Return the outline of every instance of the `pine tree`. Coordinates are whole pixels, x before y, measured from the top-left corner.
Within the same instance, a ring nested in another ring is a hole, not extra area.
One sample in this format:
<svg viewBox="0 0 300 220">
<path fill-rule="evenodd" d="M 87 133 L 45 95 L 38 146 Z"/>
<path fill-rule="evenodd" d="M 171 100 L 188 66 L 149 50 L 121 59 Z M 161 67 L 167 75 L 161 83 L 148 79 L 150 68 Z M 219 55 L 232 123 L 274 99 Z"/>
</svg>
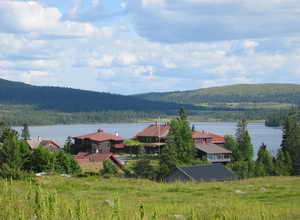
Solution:
<svg viewBox="0 0 300 220">
<path fill-rule="evenodd" d="M 14 132 L 12 131 L 8 132 L 8 130 L 6 130 L 5 138 L 3 144 L 0 148 L 0 177 L 7 178 L 18 179 L 22 178 L 22 169 L 24 162 L 20 150 L 20 146 Z"/>
<path fill-rule="evenodd" d="M 253 147 L 249 133 L 247 129 L 247 123 L 245 120 L 241 120 L 238 124 L 236 133 L 236 137 L 238 144 L 238 152 L 239 150 L 240 154 L 242 157 L 241 159 L 248 161 L 251 161 L 253 158 Z"/>
<path fill-rule="evenodd" d="M 72 139 L 69 135 L 67 139 L 65 142 L 64 147 L 64 151 L 68 153 L 71 153 L 72 151 L 72 146 L 73 144 Z"/>
<path fill-rule="evenodd" d="M 267 176 L 274 175 L 275 173 L 275 171 L 273 161 L 273 157 L 269 152 L 267 149 L 267 146 L 263 143 L 260 148 L 258 152 L 258 157 L 256 161 L 256 168 L 259 167 L 259 169 L 263 169 L 263 175 L 258 175 L 261 176 Z M 259 172 L 261 172 L 260 170 Z"/>
<path fill-rule="evenodd" d="M 292 160 L 288 152 L 281 149 L 280 149 L 277 154 L 276 156 L 275 163 L 275 169 L 276 175 L 288 176 L 292 174 Z"/>
<path fill-rule="evenodd" d="M 29 125 L 25 124 L 24 123 L 22 131 L 21 136 L 23 140 L 29 140 L 30 139 L 30 135 L 28 126 Z"/>
<path fill-rule="evenodd" d="M 233 138 L 235 137 L 229 136 L 225 136 L 224 139 L 225 137 L 225 142 L 224 147 L 227 149 L 232 151 L 231 158 L 231 160 L 232 162 L 239 161 L 243 160 L 243 156 L 238 146 L 238 145 L 237 141 Z"/>
<path fill-rule="evenodd" d="M 192 136 L 192 130 L 189 124 L 186 111 L 184 109 L 180 109 L 179 117 L 171 121 L 170 126 L 170 131 L 168 135 L 167 140 L 166 146 L 163 147 L 160 157 L 159 161 L 160 171 L 160 177 L 162 178 L 170 172 L 174 168 L 178 165 L 185 165 L 193 163 L 196 158 L 196 151 L 194 143 Z"/>
<path fill-rule="evenodd" d="M 300 133 L 299 116 L 299 112 L 288 115 L 283 127 L 283 138 L 282 142 L 281 147 L 284 152 L 288 152 L 291 158 L 292 162 L 292 174 L 295 175 L 300 175 Z"/>
<path fill-rule="evenodd" d="M 187 119 L 187 114 L 185 110 L 184 109 L 180 109 L 179 117 L 175 120 L 171 121 L 170 136 L 169 135 L 167 145 L 171 140 L 175 147 L 176 153 L 177 162 L 181 164 L 188 164 L 195 160 L 196 152 L 195 146 L 194 143 L 192 136 L 192 130 Z"/>
</svg>

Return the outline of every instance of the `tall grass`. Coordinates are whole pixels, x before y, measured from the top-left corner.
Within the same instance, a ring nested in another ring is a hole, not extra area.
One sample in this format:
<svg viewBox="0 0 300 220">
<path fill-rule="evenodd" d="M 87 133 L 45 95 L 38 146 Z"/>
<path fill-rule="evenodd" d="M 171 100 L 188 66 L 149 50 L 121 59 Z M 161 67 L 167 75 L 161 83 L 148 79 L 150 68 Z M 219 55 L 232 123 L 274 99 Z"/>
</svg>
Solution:
<svg viewBox="0 0 300 220">
<path fill-rule="evenodd" d="M 7 220 L 94 220 L 102 219 L 109 220 L 161 220 L 167 219 L 204 220 L 216 219 L 220 220 L 233 219 L 258 219 L 265 220 L 272 219 L 300 219 L 300 187 L 295 184 L 300 183 L 300 178 L 263 178 L 254 180 L 219 183 L 177 183 L 171 184 L 155 183 L 144 180 L 105 179 L 91 178 L 77 178 L 46 177 L 38 179 L 38 183 L 30 182 L 4 180 L 0 181 L 0 219 Z"/>
</svg>

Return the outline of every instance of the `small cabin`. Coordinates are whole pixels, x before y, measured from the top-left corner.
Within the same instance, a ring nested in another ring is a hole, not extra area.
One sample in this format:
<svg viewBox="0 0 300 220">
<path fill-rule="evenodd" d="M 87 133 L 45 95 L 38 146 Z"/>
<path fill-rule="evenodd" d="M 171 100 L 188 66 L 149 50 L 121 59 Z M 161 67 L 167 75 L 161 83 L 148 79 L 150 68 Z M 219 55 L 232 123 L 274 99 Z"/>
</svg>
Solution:
<svg viewBox="0 0 300 220">
<path fill-rule="evenodd" d="M 231 157 L 232 151 L 229 150 L 219 145 L 211 143 L 196 143 L 195 148 L 196 146 L 198 157 L 202 159 L 207 158 L 208 161 L 212 163 L 221 163 L 225 164 L 231 161 Z"/>
</svg>

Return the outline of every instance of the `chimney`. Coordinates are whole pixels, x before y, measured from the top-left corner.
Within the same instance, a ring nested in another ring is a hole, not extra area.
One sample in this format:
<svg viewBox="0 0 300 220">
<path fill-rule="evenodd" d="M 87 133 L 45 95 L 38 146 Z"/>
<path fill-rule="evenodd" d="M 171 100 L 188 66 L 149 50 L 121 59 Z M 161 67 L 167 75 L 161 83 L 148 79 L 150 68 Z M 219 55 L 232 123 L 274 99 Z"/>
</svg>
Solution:
<svg viewBox="0 0 300 220">
<path fill-rule="evenodd" d="M 115 132 L 115 136 L 119 136 L 119 134 L 116 130 Z"/>
<path fill-rule="evenodd" d="M 98 129 L 97 132 L 103 132 L 103 130 L 102 129 Z"/>
<path fill-rule="evenodd" d="M 37 140 L 40 141 L 42 140 L 40 136 L 38 136 Z"/>
</svg>

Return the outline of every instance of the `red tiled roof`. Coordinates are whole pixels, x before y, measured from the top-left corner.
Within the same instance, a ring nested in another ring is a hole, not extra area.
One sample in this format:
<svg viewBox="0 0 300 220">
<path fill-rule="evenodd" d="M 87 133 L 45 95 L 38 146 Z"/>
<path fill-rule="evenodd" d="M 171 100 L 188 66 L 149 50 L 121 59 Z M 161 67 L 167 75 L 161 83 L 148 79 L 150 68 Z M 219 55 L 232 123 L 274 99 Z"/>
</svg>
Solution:
<svg viewBox="0 0 300 220">
<path fill-rule="evenodd" d="M 221 136 L 211 133 L 210 133 L 203 131 L 202 132 L 194 131 L 193 133 L 193 137 L 194 139 L 199 138 L 209 138 L 213 139 L 210 141 L 213 143 L 225 143 L 225 138 Z"/>
<path fill-rule="evenodd" d="M 119 136 L 118 136 L 103 132 L 104 131 L 99 131 L 94 133 L 93 133 L 76 137 L 72 137 L 75 139 L 89 139 L 91 140 L 100 142 L 110 140 L 117 141 L 121 141 L 125 140 L 125 139 Z"/>
<path fill-rule="evenodd" d="M 215 143 L 225 143 L 225 138 L 222 136 L 221 136 L 211 133 L 208 134 L 212 137 L 212 142 Z"/>
<path fill-rule="evenodd" d="M 207 138 L 205 139 L 212 138 L 212 137 L 209 133 L 202 131 L 203 132 L 194 131 L 192 136 L 194 139 L 203 138 Z"/>
<path fill-rule="evenodd" d="M 136 137 L 166 137 L 169 132 L 170 128 L 170 126 L 168 125 L 158 125 L 154 124 L 156 125 L 151 125 L 146 128 L 142 131 L 137 134 Z"/>
</svg>

